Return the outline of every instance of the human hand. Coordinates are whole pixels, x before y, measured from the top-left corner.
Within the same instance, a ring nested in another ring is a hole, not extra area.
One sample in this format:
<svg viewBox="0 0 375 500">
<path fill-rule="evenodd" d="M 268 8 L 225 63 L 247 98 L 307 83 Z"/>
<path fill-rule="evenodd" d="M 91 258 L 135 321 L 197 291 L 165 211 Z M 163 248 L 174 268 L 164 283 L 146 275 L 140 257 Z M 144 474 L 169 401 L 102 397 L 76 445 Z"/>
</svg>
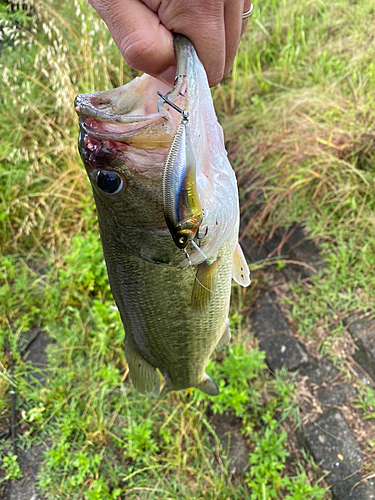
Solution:
<svg viewBox="0 0 375 500">
<path fill-rule="evenodd" d="M 173 33 L 179 33 L 185 36 L 192 42 L 207 73 L 209 83 L 211 87 L 217 85 L 229 72 L 232 67 L 241 36 L 246 26 L 247 20 L 242 20 L 242 14 L 250 9 L 252 0 L 88 0 L 106 24 L 125 61 L 134 69 L 145 72 L 173 86 L 176 62 L 173 46 Z"/>
</svg>

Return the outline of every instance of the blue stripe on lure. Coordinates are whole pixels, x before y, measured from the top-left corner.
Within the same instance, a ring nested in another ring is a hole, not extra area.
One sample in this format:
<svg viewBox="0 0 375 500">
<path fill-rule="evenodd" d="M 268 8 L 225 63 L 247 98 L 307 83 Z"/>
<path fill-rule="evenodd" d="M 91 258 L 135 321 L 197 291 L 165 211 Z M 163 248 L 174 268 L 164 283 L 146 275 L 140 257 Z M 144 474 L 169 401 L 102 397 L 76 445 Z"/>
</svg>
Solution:
<svg viewBox="0 0 375 500">
<path fill-rule="evenodd" d="M 163 194 L 163 207 L 164 215 L 167 225 L 175 243 L 178 248 L 184 249 L 190 241 L 194 244 L 193 240 L 197 235 L 198 231 L 203 219 L 203 214 L 199 199 L 196 181 L 196 166 L 190 139 L 188 120 L 189 114 L 172 103 L 169 99 L 158 92 L 159 96 L 172 107 L 181 113 L 182 119 L 177 129 L 168 152 L 164 165 L 162 184 Z"/>
<path fill-rule="evenodd" d="M 176 196 L 176 203 L 173 204 L 175 211 L 174 216 L 176 221 L 181 220 L 182 214 L 180 214 L 181 193 L 184 185 L 184 181 L 186 173 L 186 156 L 183 160 L 180 165 L 182 171 L 172 172 L 172 176 L 176 176 L 175 180 L 177 185 Z M 172 184 L 171 188 L 171 192 L 175 191 L 173 190 L 174 186 Z M 185 129 L 185 135 L 186 133 L 186 127 Z"/>
</svg>

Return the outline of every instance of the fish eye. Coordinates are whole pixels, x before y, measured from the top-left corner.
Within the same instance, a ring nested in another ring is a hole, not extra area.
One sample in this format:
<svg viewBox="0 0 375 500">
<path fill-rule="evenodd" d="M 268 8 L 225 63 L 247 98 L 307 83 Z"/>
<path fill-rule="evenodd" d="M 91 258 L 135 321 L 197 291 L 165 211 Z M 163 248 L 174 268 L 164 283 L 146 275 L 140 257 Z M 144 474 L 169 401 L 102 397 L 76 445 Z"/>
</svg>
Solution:
<svg viewBox="0 0 375 500">
<path fill-rule="evenodd" d="M 181 236 L 179 239 L 179 243 L 181 244 L 185 244 L 187 240 L 187 237 L 185 236 Z"/>
<path fill-rule="evenodd" d="M 113 171 L 101 170 L 97 172 L 96 180 L 97 186 L 104 192 L 111 195 L 116 194 L 122 189 L 123 185 L 123 181 L 119 174 Z"/>
</svg>

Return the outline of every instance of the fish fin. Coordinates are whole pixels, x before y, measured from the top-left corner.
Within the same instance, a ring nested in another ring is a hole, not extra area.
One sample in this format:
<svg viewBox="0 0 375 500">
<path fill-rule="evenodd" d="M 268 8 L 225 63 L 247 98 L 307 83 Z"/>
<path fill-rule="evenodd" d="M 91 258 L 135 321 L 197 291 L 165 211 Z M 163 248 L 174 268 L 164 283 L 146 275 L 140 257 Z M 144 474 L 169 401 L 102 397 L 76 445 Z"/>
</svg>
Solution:
<svg viewBox="0 0 375 500">
<path fill-rule="evenodd" d="M 169 384 L 165 384 L 160 393 L 160 397 L 162 398 L 166 396 L 170 391 L 171 393 L 171 390 L 168 385 Z"/>
<path fill-rule="evenodd" d="M 196 388 L 200 390 L 206 394 L 211 396 L 215 396 L 219 395 L 220 392 L 218 386 L 205 372 L 203 381 L 199 384 L 195 386 Z"/>
<path fill-rule="evenodd" d="M 233 256 L 233 261 L 232 276 L 233 280 L 242 286 L 245 287 L 249 286 L 251 282 L 250 279 L 250 272 L 244 255 L 241 247 L 238 242 Z"/>
<path fill-rule="evenodd" d="M 218 273 L 218 260 L 217 260 L 211 264 L 204 262 L 198 265 L 197 271 L 195 276 L 195 280 L 192 293 L 191 302 L 192 307 L 198 312 L 203 312 L 207 308 L 214 296 Z"/>
<path fill-rule="evenodd" d="M 215 349 L 215 353 L 216 351 L 220 351 L 223 349 L 229 344 L 231 339 L 231 335 L 229 326 L 229 322 L 227 319 L 224 331 Z"/>
<path fill-rule="evenodd" d="M 158 397 L 160 392 L 160 379 L 158 371 L 150 364 L 135 350 L 125 342 L 125 353 L 129 369 L 130 377 L 135 388 L 139 392 L 147 395 L 151 397 Z"/>
</svg>

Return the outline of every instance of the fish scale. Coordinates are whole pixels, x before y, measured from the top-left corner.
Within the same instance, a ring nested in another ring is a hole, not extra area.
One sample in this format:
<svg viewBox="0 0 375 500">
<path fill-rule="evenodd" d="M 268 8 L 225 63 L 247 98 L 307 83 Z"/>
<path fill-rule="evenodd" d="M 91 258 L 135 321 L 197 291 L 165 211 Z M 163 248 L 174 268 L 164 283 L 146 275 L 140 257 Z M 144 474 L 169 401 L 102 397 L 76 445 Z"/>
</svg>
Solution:
<svg viewBox="0 0 375 500">
<path fill-rule="evenodd" d="M 131 346 L 138 347 L 147 361 L 153 366 L 157 367 L 167 380 L 171 381 L 174 389 L 197 386 L 202 379 L 205 367 L 210 355 L 218 343 L 223 333 L 223 328 L 228 312 L 227 295 L 231 285 L 231 260 L 226 257 L 232 255 L 236 239 L 226 243 L 220 256 L 218 284 L 215 290 L 215 296 L 208 309 L 199 315 L 193 311 L 187 302 L 182 309 L 176 309 L 176 297 L 190 297 L 195 279 L 196 266 L 184 269 L 164 268 L 161 278 L 159 266 L 146 262 L 131 254 L 124 255 L 122 247 L 121 252 L 125 258 L 120 262 L 112 257 L 120 251 L 112 247 L 107 248 L 106 240 L 102 239 L 104 253 L 110 278 L 112 292 L 119 307 L 126 334 L 125 342 L 129 342 Z M 185 366 L 185 371 L 181 373 L 181 365 Z M 125 306 L 132 303 L 131 308 Z M 153 290 L 152 295 L 147 292 Z"/>
</svg>

